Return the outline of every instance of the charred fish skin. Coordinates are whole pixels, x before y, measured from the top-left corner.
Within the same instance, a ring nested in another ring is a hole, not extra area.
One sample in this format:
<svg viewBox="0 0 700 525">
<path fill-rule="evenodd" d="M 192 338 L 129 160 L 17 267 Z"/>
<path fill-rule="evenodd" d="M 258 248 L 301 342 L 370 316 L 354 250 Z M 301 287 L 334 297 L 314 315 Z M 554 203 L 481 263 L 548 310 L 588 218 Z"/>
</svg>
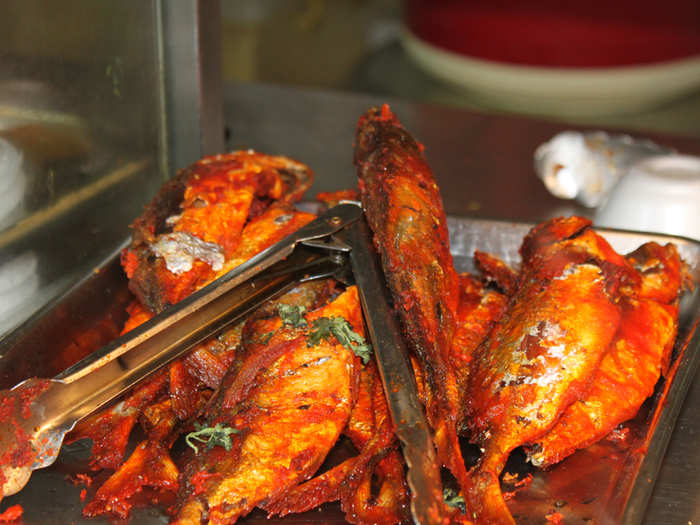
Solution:
<svg viewBox="0 0 700 525">
<path fill-rule="evenodd" d="M 504 315 L 478 351 L 472 364 L 467 393 L 469 424 L 473 438 L 485 450 L 477 465 L 470 473 L 473 481 L 470 498 L 480 520 L 496 523 L 513 523 L 500 491 L 497 478 L 510 452 L 518 446 L 535 440 L 550 429 L 564 410 L 587 392 L 594 374 L 620 323 L 619 289 L 634 280 L 636 274 L 627 262 L 590 228 L 590 220 L 574 217 L 566 219 L 555 219 L 539 225 L 528 234 L 521 249 L 522 267 L 517 288 Z"/>
<path fill-rule="evenodd" d="M 459 447 L 456 429 L 458 413 L 458 393 L 455 375 L 450 366 L 449 353 L 455 328 L 461 286 L 450 254 L 446 217 L 438 187 L 423 153 L 423 148 L 403 127 L 395 115 L 385 106 L 371 109 L 359 119 L 355 143 L 354 161 L 358 171 L 360 195 L 395 305 L 411 350 L 416 353 L 427 376 L 426 407 L 429 421 L 434 430 L 439 458 L 453 473 L 463 487 L 466 482 L 466 471 Z"/>
</svg>

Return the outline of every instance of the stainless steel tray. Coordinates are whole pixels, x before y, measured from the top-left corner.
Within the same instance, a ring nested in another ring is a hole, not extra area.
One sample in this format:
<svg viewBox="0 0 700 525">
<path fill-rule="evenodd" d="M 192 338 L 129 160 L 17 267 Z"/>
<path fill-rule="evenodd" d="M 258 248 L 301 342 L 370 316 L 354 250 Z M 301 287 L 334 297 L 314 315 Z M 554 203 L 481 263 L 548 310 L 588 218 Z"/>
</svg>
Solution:
<svg viewBox="0 0 700 525">
<path fill-rule="evenodd" d="M 674 243 L 690 270 L 695 286 L 693 293 L 686 293 L 681 303 L 678 333 L 669 372 L 657 385 L 654 393 L 641 408 L 634 420 L 626 424 L 632 437 L 623 448 L 608 440 L 604 440 L 571 456 L 548 471 L 527 468 L 521 458 L 511 457 L 507 470 L 532 473 L 534 479 L 526 490 L 519 491 L 509 505 L 518 523 L 542 523 L 545 515 L 558 510 L 566 524 L 585 523 L 607 524 L 612 523 L 637 524 L 642 522 L 648 502 L 680 409 L 700 362 L 700 333 L 696 329 L 700 320 L 700 242 L 682 237 L 597 228 L 619 253 L 629 253 L 645 242 Z M 449 218 L 450 240 L 457 269 L 473 271 L 472 253 L 477 249 L 495 254 L 516 268 L 520 260 L 518 250 L 522 239 L 532 225 L 526 224 L 456 218 Z"/>
<path fill-rule="evenodd" d="M 532 473 L 532 483 L 517 492 L 509 504 L 518 523 L 543 523 L 545 515 L 558 511 L 566 524 L 587 523 L 640 523 L 642 519 L 677 416 L 700 361 L 700 334 L 695 330 L 700 319 L 700 243 L 680 237 L 599 229 L 618 252 L 625 253 L 650 240 L 675 243 L 690 268 L 696 287 L 695 291 L 686 295 L 681 304 L 678 338 L 673 353 L 672 367 L 667 377 L 659 381 L 654 394 L 643 406 L 635 419 L 627 424 L 632 438 L 624 446 L 605 440 L 573 455 L 547 472 L 531 468 L 516 451 L 510 459 L 505 471 L 524 476 Z M 52 376 L 117 335 L 126 316 L 124 309 L 130 299 L 116 253 L 79 284 L 0 342 L 0 387 L 7 387 L 31 375 Z M 85 469 L 89 452 L 87 445 L 79 443 L 65 448 L 56 466 L 35 472 L 29 485 L 18 495 L 3 500 L 0 511 L 17 502 L 24 506 L 23 524 L 69 523 L 83 524 L 114 523 L 110 521 L 82 518 L 81 486 L 74 485 L 67 478 Z M 477 249 L 495 254 L 514 266 L 519 264 L 518 247 L 531 225 L 527 224 L 449 217 L 450 240 L 458 271 L 473 271 L 472 253 Z M 344 523 L 338 505 L 326 505 L 321 509 L 279 520 L 267 520 L 262 512 L 255 511 L 240 523 Z M 157 508 L 135 510 L 130 521 L 134 524 L 167 523 L 168 519 Z M 349 453 L 342 442 L 332 454 L 339 456 Z M 90 498 L 95 486 L 86 489 Z"/>
</svg>

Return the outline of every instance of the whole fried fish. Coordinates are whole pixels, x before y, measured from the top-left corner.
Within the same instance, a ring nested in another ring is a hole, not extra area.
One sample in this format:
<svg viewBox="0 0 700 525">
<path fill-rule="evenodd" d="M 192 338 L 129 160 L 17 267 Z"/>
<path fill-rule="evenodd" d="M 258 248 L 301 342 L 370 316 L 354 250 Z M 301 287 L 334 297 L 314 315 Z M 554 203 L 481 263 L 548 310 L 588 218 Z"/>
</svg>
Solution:
<svg viewBox="0 0 700 525">
<path fill-rule="evenodd" d="M 288 158 L 267 155 L 251 151 L 238 151 L 228 154 L 205 157 L 180 172 L 164 186 L 146 207 L 144 213 L 134 221 L 132 243 L 122 252 L 122 263 L 129 279 L 129 288 L 146 308 L 154 313 L 159 313 L 169 305 L 174 304 L 211 280 L 235 254 L 240 245 L 244 226 L 260 215 L 273 203 L 278 206 L 295 202 L 311 184 L 314 176 L 307 166 Z"/>
<path fill-rule="evenodd" d="M 425 401 L 429 423 L 433 429 L 439 459 L 450 469 L 462 487 L 466 487 L 466 471 L 457 436 L 457 427 L 459 398 L 456 375 L 450 364 L 450 350 L 455 330 L 461 285 L 450 254 L 446 217 L 438 187 L 423 153 L 423 148 L 403 127 L 395 115 L 385 106 L 371 109 L 359 119 L 356 135 L 354 161 L 358 171 L 360 195 L 382 264 L 409 347 L 417 356 L 426 378 Z"/>
<path fill-rule="evenodd" d="M 486 523 L 514 523 L 500 492 L 498 477 L 511 451 L 520 445 L 535 441 L 552 427 L 565 409 L 586 394 L 603 355 L 616 333 L 621 322 L 620 287 L 633 284 L 638 277 L 630 265 L 590 228 L 590 221 L 577 217 L 547 221 L 532 229 L 521 246 L 522 266 L 516 290 L 505 313 L 487 339 L 479 348 L 472 363 L 466 395 L 468 424 L 474 439 L 484 451 L 476 467 L 470 471 L 469 504 L 478 521 Z"/>
<path fill-rule="evenodd" d="M 683 291 L 684 266 L 673 244 L 662 246 L 652 242 L 643 245 L 628 256 L 628 260 L 640 271 L 641 279 L 639 285 L 623 290 L 621 326 L 595 374 L 588 394 L 568 407 L 553 428 L 535 443 L 527 447 L 529 460 L 537 466 L 548 466 L 558 462 L 578 449 L 583 448 L 601 439 L 621 423 L 633 417 L 647 397 L 652 394 L 658 378 L 667 365 L 677 332 L 679 294 Z"/>
<path fill-rule="evenodd" d="M 347 424 L 354 401 L 353 392 L 358 357 L 333 336 L 315 337 L 315 319 L 344 318 L 356 333 L 363 334 L 361 312 L 356 288 L 351 287 L 331 303 L 305 316 L 294 326 L 286 325 L 280 317 L 260 321 L 241 365 L 232 368 L 207 416 L 207 424 L 211 428 L 217 425 L 235 430 L 229 446 L 201 447 L 185 465 L 181 483 L 181 504 L 174 523 L 232 523 L 258 505 L 263 505 L 284 495 L 286 491 L 312 476 L 319 467 Z"/>
</svg>

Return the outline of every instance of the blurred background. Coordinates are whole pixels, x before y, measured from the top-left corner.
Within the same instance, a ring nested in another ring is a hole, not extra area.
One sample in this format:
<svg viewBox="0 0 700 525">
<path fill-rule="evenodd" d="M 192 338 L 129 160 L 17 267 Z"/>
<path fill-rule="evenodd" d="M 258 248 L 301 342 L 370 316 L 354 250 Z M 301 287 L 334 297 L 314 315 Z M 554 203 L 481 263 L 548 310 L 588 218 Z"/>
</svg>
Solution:
<svg viewBox="0 0 700 525">
<path fill-rule="evenodd" d="M 690 150 L 700 137 L 700 5 L 696 0 L 563 2 L 554 0 L 198 0 L 98 2 L 93 0 L 5 0 L 0 6 L 0 334 L 61 292 L 109 258 L 129 234 L 128 225 L 167 177 L 205 154 L 246 147 L 294 156 L 311 165 L 317 174 L 314 192 L 354 185 L 351 157 L 352 134 L 357 116 L 369 105 L 389 100 L 410 129 L 427 144 L 438 180 L 454 190 L 444 196 L 448 212 L 529 220 L 580 210 L 551 197 L 533 175 L 533 150 L 557 130 L 569 128 L 620 130 L 645 136 L 665 134 L 681 139 L 673 144 L 681 151 Z M 504 186 L 515 189 L 509 197 L 502 194 Z"/>
<path fill-rule="evenodd" d="M 693 0 L 607 2 L 596 0 L 583 3 L 553 1 L 413 0 L 223 0 L 222 7 L 223 76 L 228 82 L 259 82 L 371 93 L 488 112 L 504 112 L 551 118 L 587 125 L 658 131 L 700 137 L 700 4 Z"/>
</svg>

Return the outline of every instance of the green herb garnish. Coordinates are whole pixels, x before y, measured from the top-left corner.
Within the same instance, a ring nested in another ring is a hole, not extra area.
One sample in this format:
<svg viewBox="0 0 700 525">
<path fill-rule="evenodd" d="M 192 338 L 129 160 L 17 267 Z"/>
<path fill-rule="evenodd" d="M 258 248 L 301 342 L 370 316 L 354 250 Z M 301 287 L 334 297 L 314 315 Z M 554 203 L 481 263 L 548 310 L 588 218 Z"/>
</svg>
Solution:
<svg viewBox="0 0 700 525">
<path fill-rule="evenodd" d="M 270 340 L 274 334 L 276 332 L 272 331 L 271 331 L 264 333 L 260 338 L 260 342 L 262 345 L 266 345 Z"/>
<path fill-rule="evenodd" d="M 361 358 L 363 364 L 368 364 L 372 350 L 370 344 L 366 342 L 364 338 L 352 330 L 350 323 L 345 319 L 341 317 L 322 317 L 313 321 L 312 326 L 312 331 L 309 335 L 307 346 L 313 346 L 319 344 L 322 339 L 327 339 L 334 335 L 338 342 L 350 350 L 357 356 Z"/>
<path fill-rule="evenodd" d="M 306 311 L 306 307 L 302 306 L 289 305 L 283 304 L 278 304 L 278 312 L 285 325 L 289 325 L 296 327 L 309 326 L 303 315 Z"/>
<path fill-rule="evenodd" d="M 466 506 L 464 498 L 453 488 L 445 488 L 443 491 L 443 498 L 446 505 L 453 508 L 458 508 L 462 513 L 466 513 Z"/>
<path fill-rule="evenodd" d="M 215 446 L 223 446 L 227 451 L 231 449 L 232 445 L 230 434 L 239 433 L 239 430 L 231 427 L 225 427 L 218 423 L 213 427 L 207 426 L 194 422 L 195 431 L 188 433 L 185 438 L 187 445 L 194 449 L 195 454 L 198 454 L 198 447 L 192 442 L 195 440 L 206 444 L 207 451 L 211 449 Z"/>
</svg>

